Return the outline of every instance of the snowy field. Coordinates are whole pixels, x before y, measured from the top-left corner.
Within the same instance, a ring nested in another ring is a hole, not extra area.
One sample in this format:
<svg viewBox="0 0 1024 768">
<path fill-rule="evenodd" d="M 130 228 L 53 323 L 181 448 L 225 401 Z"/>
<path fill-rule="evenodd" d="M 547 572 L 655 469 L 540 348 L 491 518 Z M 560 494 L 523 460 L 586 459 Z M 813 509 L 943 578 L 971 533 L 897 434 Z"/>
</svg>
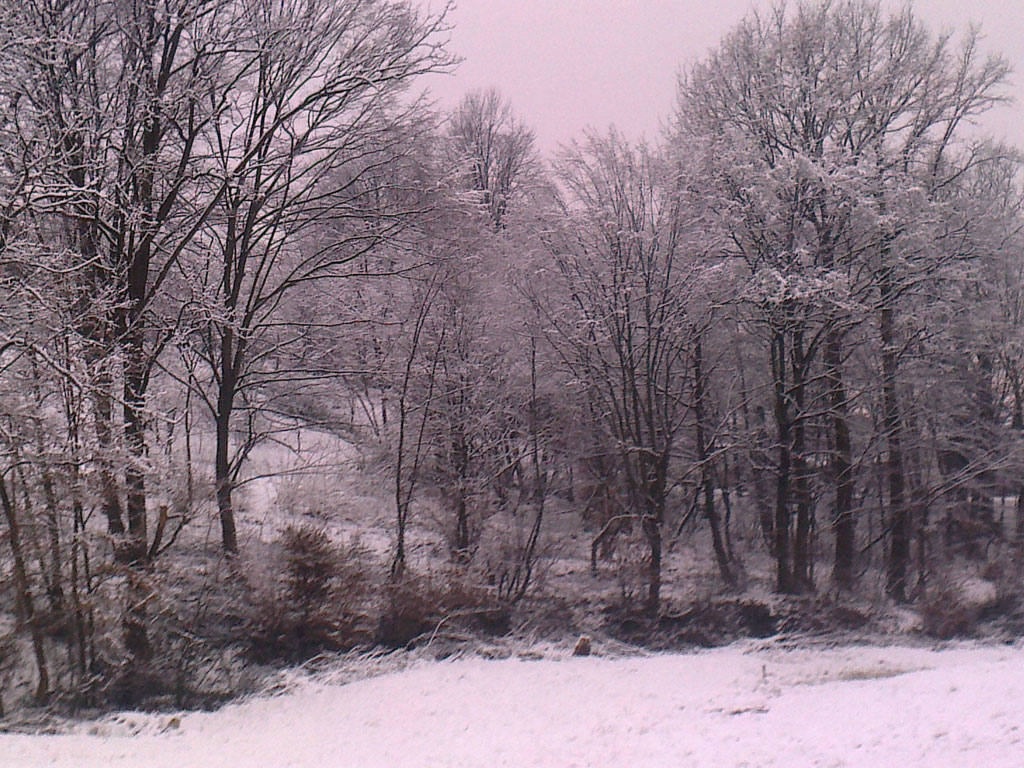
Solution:
<svg viewBox="0 0 1024 768">
<path fill-rule="evenodd" d="M 14 768 L 42 766 L 76 768 L 144 766 L 148 768 L 421 767 L 461 766 L 685 768 L 889 766 L 1019 768 L 1024 765 L 1024 646 L 1010 647 L 961 647 L 940 651 L 905 648 L 855 647 L 790 651 L 745 645 L 693 654 L 622 658 L 435 662 L 346 685 L 306 682 L 286 695 L 248 700 L 216 712 L 168 716 L 127 715 L 81 726 L 78 733 L 61 736 L 0 735 L 0 766 Z"/>
</svg>

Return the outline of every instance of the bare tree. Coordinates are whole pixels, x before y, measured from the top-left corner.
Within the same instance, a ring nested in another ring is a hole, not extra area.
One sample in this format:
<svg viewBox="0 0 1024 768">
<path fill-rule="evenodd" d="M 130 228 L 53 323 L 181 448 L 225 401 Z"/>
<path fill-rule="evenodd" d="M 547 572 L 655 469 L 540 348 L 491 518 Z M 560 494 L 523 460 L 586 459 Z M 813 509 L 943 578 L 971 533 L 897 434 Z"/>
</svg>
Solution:
<svg viewBox="0 0 1024 768">
<path fill-rule="evenodd" d="M 291 294 L 368 271 L 381 273 L 389 267 L 369 263 L 368 256 L 387 242 L 393 249 L 403 231 L 425 204 L 408 189 L 416 180 L 400 177 L 402 156 L 409 153 L 429 127 L 422 102 L 401 97 L 415 76 L 442 69 L 450 63 L 437 38 L 444 16 L 420 18 L 406 3 L 343 3 L 297 0 L 287 3 L 258 3 L 240 44 L 247 53 L 223 109 L 211 120 L 205 139 L 210 145 L 210 196 L 216 203 L 192 249 L 186 270 L 192 298 L 183 311 L 192 317 L 194 345 L 210 376 L 191 375 L 191 382 L 209 409 L 217 430 L 215 476 L 224 550 L 235 553 L 238 547 L 231 492 L 258 432 L 232 447 L 233 416 L 239 396 L 265 394 L 273 379 L 295 383 L 327 375 L 329 371 L 296 362 L 312 330 L 343 327 L 356 319 L 334 311 L 318 319 L 286 315 Z"/>
<path fill-rule="evenodd" d="M 516 196 L 521 194 L 537 171 L 538 161 L 534 147 L 534 133 L 516 117 L 511 106 L 495 88 L 468 93 L 450 117 L 449 138 L 453 162 L 462 167 L 466 187 L 481 194 L 481 203 L 495 227 L 503 227 L 511 204 Z"/>
<path fill-rule="evenodd" d="M 889 590 L 897 598 L 905 593 L 908 517 L 903 458 L 900 376 L 900 312 L 907 294 L 934 260 L 908 258 L 900 248 L 917 248 L 908 235 L 934 216 L 902 193 L 918 184 L 936 191 L 956 176 L 947 162 L 964 120 L 993 104 L 1007 69 L 1002 59 L 979 60 L 976 32 L 968 35 L 957 52 L 948 34 L 934 40 L 908 9 L 890 16 L 873 0 L 852 1 L 775 7 L 766 17 L 754 15 L 733 31 L 707 60 L 692 67 L 681 82 L 678 121 L 679 134 L 706 137 L 721 155 L 716 167 L 724 210 L 734 217 L 734 251 L 748 263 L 754 285 L 776 288 L 758 293 L 769 338 L 777 438 L 775 548 L 780 591 L 809 587 L 809 534 L 813 526 L 806 453 L 808 427 L 819 407 L 812 407 L 815 360 L 822 358 L 831 435 L 836 544 L 835 582 L 849 586 L 853 574 L 854 534 L 850 408 L 843 367 L 846 335 L 874 315 L 879 336 L 891 536 Z M 790 541 L 791 494 L 796 507 L 796 531 Z"/>
<path fill-rule="evenodd" d="M 638 521 L 649 548 L 647 609 L 654 614 L 659 608 L 665 512 L 682 431 L 690 412 L 691 394 L 686 383 L 694 340 L 700 338 L 706 317 L 696 302 L 710 267 L 697 214 L 683 208 L 672 166 L 647 147 L 632 148 L 615 132 L 606 137 L 589 136 L 584 144 L 571 147 L 559 159 L 556 169 L 566 192 L 564 235 L 550 244 L 565 304 L 541 307 L 550 327 L 549 338 L 587 397 L 594 399 L 600 426 L 612 440 L 623 475 L 630 515 Z M 718 561 L 725 581 L 734 579 L 722 550 Z M 694 380 L 700 387 L 705 382 L 697 357 Z M 710 509 L 715 541 L 719 544 L 717 520 Z"/>
</svg>

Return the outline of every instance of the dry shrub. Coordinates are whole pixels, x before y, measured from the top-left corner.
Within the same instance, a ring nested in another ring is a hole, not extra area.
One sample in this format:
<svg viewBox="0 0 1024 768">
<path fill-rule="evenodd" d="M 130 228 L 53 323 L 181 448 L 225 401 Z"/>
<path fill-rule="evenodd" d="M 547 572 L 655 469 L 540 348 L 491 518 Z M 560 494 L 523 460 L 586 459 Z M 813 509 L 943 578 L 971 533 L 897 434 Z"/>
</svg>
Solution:
<svg viewBox="0 0 1024 768">
<path fill-rule="evenodd" d="M 515 602 L 530 592 L 535 592 L 543 586 L 558 554 L 558 548 L 554 540 L 542 531 L 534 547 L 530 548 L 530 531 L 527 526 L 533 524 L 532 511 L 530 516 L 522 515 L 517 519 L 493 518 L 486 534 L 481 539 L 473 569 L 479 572 L 479 578 L 492 589 L 500 600 Z"/>
<path fill-rule="evenodd" d="M 289 526 L 281 537 L 288 594 L 293 604 L 305 612 L 314 611 L 327 597 L 331 582 L 339 571 L 339 553 L 323 529 L 310 526 Z"/>
<path fill-rule="evenodd" d="M 920 606 L 922 629 L 928 635 L 942 639 L 987 634 L 1000 629 L 1018 634 L 1024 618 L 1020 610 L 1020 581 L 1011 558 L 995 558 L 979 568 L 962 569 L 954 575 L 946 574 L 932 583 Z"/>
<path fill-rule="evenodd" d="M 1016 605 L 1024 583 L 1024 571 L 1021 566 L 1022 558 L 1018 558 L 1009 553 L 1005 553 L 1000 556 L 989 560 L 982 568 L 980 572 L 981 578 L 993 584 L 996 592 L 996 602 L 1005 605 Z"/>
<path fill-rule="evenodd" d="M 384 603 L 378 626 L 377 642 L 388 648 L 411 647 L 419 639 L 459 630 L 492 635 L 504 635 L 510 631 L 511 611 L 508 605 L 498 599 L 494 593 L 472 583 L 466 571 L 453 568 L 422 575 L 407 574 L 386 586 Z"/>
<path fill-rule="evenodd" d="M 623 531 L 618 535 L 611 557 L 620 605 L 623 609 L 628 609 L 645 600 L 649 582 L 649 572 L 650 554 L 649 545 L 639 532 Z"/>
<path fill-rule="evenodd" d="M 991 624 L 991 629 L 1002 630 L 1016 637 L 1020 637 L 1024 632 L 1024 609 L 1021 599 L 1023 581 L 1020 567 L 1020 563 L 1011 556 L 1005 555 L 989 561 L 981 570 L 981 577 L 993 585 L 995 594 L 993 600 L 981 606 L 979 614 L 979 621 Z"/>
<path fill-rule="evenodd" d="M 875 666 L 859 666 L 849 667 L 839 670 L 836 676 L 836 680 L 848 682 L 857 682 L 881 680 L 894 678 L 912 672 L 919 671 L 919 668 L 906 668 L 879 663 Z"/>
<path fill-rule="evenodd" d="M 442 491 L 431 500 L 421 499 L 421 507 L 422 519 L 426 528 L 438 542 L 444 542 L 444 552 L 451 562 L 463 565 L 473 561 L 479 548 L 484 527 L 481 509 L 485 506 L 477 496 L 471 494 L 467 500 L 467 516 L 466 520 L 468 539 L 466 548 L 459 545 L 458 518 L 454 500 L 448 499 Z"/>
<path fill-rule="evenodd" d="M 306 525 L 288 527 L 276 543 L 276 555 L 280 562 L 276 582 L 257 599 L 249 624 L 249 655 L 255 660 L 263 662 L 283 661 L 290 662 L 302 661 L 325 651 L 348 650 L 369 640 L 364 613 L 369 593 L 366 575 L 368 556 L 357 544 L 340 545 L 332 541 L 324 529 Z"/>
<path fill-rule="evenodd" d="M 30 667 L 20 659 L 18 638 L 12 633 L 0 634 L 0 719 L 6 715 L 5 705 L 9 703 L 8 692 L 19 671 Z M 28 689 L 27 685 L 22 689 Z"/>
<path fill-rule="evenodd" d="M 252 609 L 252 591 L 227 560 L 212 562 L 180 555 L 167 556 L 155 562 L 149 569 L 118 578 L 102 596 L 93 595 L 92 607 L 97 626 L 107 627 L 94 635 L 96 659 L 89 664 L 94 677 L 73 693 L 78 705 L 156 710 L 212 707 L 224 702 L 234 691 L 232 665 L 236 656 L 239 629 Z M 147 596 L 144 616 L 145 637 L 130 637 L 125 623 L 122 578 L 135 578 L 137 591 Z"/>
<path fill-rule="evenodd" d="M 920 604 L 919 611 L 922 622 L 921 628 L 924 634 L 939 639 L 948 639 L 971 636 L 978 620 L 977 608 L 964 602 L 962 592 L 952 583 L 942 583 L 934 586 Z"/>
<path fill-rule="evenodd" d="M 606 627 L 612 635 L 623 641 L 655 650 L 665 650 L 690 647 L 716 647 L 747 637 L 768 638 L 778 632 L 778 620 L 769 606 L 757 601 L 728 598 L 696 601 L 679 612 L 667 612 L 653 618 L 645 611 L 635 607 L 622 609 L 611 607 L 605 611 L 607 616 Z M 664 607 L 667 611 L 671 607 L 667 602 Z"/>
<path fill-rule="evenodd" d="M 922 630 L 925 634 L 940 639 L 975 636 L 984 611 L 999 601 L 993 583 L 963 574 L 958 577 L 947 576 L 932 583 L 920 604 L 919 609 L 922 621 Z"/>
</svg>

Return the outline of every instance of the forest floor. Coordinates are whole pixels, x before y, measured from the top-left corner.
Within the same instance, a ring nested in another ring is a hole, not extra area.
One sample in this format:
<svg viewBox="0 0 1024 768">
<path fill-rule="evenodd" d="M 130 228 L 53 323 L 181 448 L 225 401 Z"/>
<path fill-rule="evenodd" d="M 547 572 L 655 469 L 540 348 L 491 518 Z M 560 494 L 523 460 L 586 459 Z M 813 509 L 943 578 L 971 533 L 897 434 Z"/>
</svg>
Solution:
<svg viewBox="0 0 1024 768">
<path fill-rule="evenodd" d="M 569 648 L 553 648 L 500 660 L 473 658 L 421 662 L 347 683 L 331 667 L 280 686 L 276 695 L 253 696 L 212 713 L 117 714 L 59 735 L 0 734 L 0 765 L 12 768 L 128 768 L 359 767 L 532 766 L 609 768 L 627 765 L 724 768 L 785 766 L 938 768 L 983 765 L 989 768 L 1020 768 L 1024 748 L 1024 645 L 989 647 L 960 644 L 934 650 L 904 646 L 787 647 L 775 641 L 746 641 L 723 648 L 685 654 L 569 658 Z"/>
</svg>

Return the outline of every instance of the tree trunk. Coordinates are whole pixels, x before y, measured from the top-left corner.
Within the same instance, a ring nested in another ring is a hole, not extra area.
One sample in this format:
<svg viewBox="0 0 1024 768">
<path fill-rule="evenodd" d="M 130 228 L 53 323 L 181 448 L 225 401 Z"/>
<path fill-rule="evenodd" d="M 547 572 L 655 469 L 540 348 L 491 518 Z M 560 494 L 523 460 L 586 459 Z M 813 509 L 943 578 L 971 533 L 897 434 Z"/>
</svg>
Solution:
<svg viewBox="0 0 1024 768">
<path fill-rule="evenodd" d="M 899 408 L 897 386 L 898 352 L 895 337 L 895 291 L 891 269 L 885 268 L 880 285 L 881 308 L 879 325 L 881 345 L 883 381 L 883 426 L 885 431 L 887 447 L 886 480 L 889 496 L 889 511 L 890 547 L 887 568 L 886 590 L 888 595 L 898 601 L 906 601 L 907 573 L 910 554 L 910 531 L 908 510 L 906 505 L 902 442 L 902 422 Z"/>
<path fill-rule="evenodd" d="M 757 424 L 753 437 L 754 447 L 750 453 L 751 473 L 759 525 L 764 542 L 771 557 L 776 558 L 774 514 L 767 479 L 770 459 L 767 429 L 764 409 L 759 406 L 756 410 Z"/>
<path fill-rule="evenodd" d="M 646 608 L 648 614 L 653 617 L 658 615 L 660 608 L 660 599 L 662 556 L 662 546 L 661 525 L 656 516 L 648 514 L 644 516 L 643 525 L 643 530 L 649 546 L 648 593 Z"/>
<path fill-rule="evenodd" d="M 62 394 L 66 427 L 66 441 L 69 457 L 68 470 L 70 478 L 70 503 L 72 515 L 72 536 L 70 542 L 70 594 L 73 650 L 72 661 L 78 688 L 76 703 L 91 703 L 83 700 L 93 656 L 92 651 L 93 625 L 91 609 L 92 604 L 88 597 L 92 590 L 88 553 L 83 541 L 85 529 L 84 505 L 82 499 L 80 420 L 81 416 L 79 406 L 82 401 L 70 387 L 64 386 Z M 64 360 L 70 359 L 68 339 L 64 339 Z M 83 591 L 87 594 L 83 600 Z"/>
<path fill-rule="evenodd" d="M 537 386 L 536 339 L 531 336 L 531 383 L 530 422 L 535 488 L 534 496 L 536 508 L 533 524 L 523 553 L 522 570 L 518 586 L 511 598 L 517 602 L 526 594 L 532 579 L 540 533 L 544 515 L 547 492 L 547 479 L 546 472 L 542 471 L 538 417 L 537 416 Z"/>
<path fill-rule="evenodd" d="M 221 342 L 221 371 L 218 395 L 216 421 L 215 476 L 217 501 L 222 537 L 222 548 L 227 553 L 233 554 L 238 552 L 237 536 L 232 497 L 234 481 L 231 475 L 230 452 L 230 427 L 237 382 L 234 367 L 233 335 L 231 329 L 225 329 Z"/>
<path fill-rule="evenodd" d="M 917 592 L 919 597 L 923 597 L 926 593 L 930 574 L 929 565 L 928 530 L 929 517 L 927 500 L 920 485 L 915 489 L 914 510 L 916 517 L 917 563 Z"/>
<path fill-rule="evenodd" d="M 457 558 L 462 561 L 468 561 L 470 554 L 470 539 L 468 501 L 469 465 L 469 447 L 461 421 L 454 425 L 453 460 L 455 473 L 456 509 L 455 552 Z"/>
<path fill-rule="evenodd" d="M 782 332 L 775 332 L 772 341 L 772 366 L 774 377 L 774 412 L 777 429 L 777 445 L 778 455 L 777 464 L 774 530 L 774 544 L 776 564 L 776 591 L 788 594 L 794 590 L 790 559 L 790 519 L 789 498 L 791 474 L 791 424 L 786 390 L 785 337 Z"/>
<path fill-rule="evenodd" d="M 643 534 L 648 544 L 648 595 L 645 608 L 650 617 L 657 616 L 660 610 L 660 591 L 662 578 L 663 527 L 665 510 L 668 461 L 671 444 L 662 445 L 657 456 L 653 456 L 651 452 L 640 452 L 635 455 L 635 475 L 629 464 L 631 457 L 627 454 L 623 456 L 629 490 Z M 638 432 L 642 429 L 641 422 L 637 419 L 636 426 Z"/>
<path fill-rule="evenodd" d="M 806 452 L 806 419 L 805 415 L 807 367 L 808 363 L 803 346 L 803 335 L 801 331 L 794 331 L 792 341 L 793 349 L 792 356 L 794 417 L 792 423 L 793 447 L 793 481 L 796 506 L 796 526 L 793 553 L 793 586 L 801 590 L 813 588 L 811 574 L 813 566 L 810 536 L 813 524 L 813 511 L 811 503 Z"/>
<path fill-rule="evenodd" d="M 62 552 L 59 521 L 59 507 L 54 484 L 54 477 L 48 462 L 44 462 L 40 468 L 41 482 L 46 513 L 45 517 L 49 558 L 46 566 L 47 574 L 47 594 L 50 610 L 56 615 L 64 609 L 63 575 L 62 570 L 65 560 Z M 45 404 L 45 399 L 39 385 L 40 377 L 36 359 L 34 355 L 30 359 L 33 375 L 33 394 L 36 407 L 42 414 Z M 38 456 L 46 456 L 46 436 L 39 420 L 33 419 L 33 435 Z"/>
<path fill-rule="evenodd" d="M 710 526 L 715 557 L 723 581 L 731 587 L 735 584 L 735 576 L 732 572 L 721 532 L 718 515 L 714 503 L 714 493 L 710 453 L 711 447 L 706 436 L 706 411 L 704 378 L 702 354 L 702 340 L 698 338 L 694 348 L 694 409 L 696 432 L 696 444 L 701 473 L 701 481 L 704 499 L 704 514 Z"/>
<path fill-rule="evenodd" d="M 223 551 L 234 555 L 238 551 L 237 533 L 233 507 L 233 484 L 229 459 L 230 433 L 229 427 L 230 411 L 225 414 L 218 413 L 216 424 L 215 482 L 218 511 L 221 528 Z"/>
<path fill-rule="evenodd" d="M 1024 387 L 1016 370 L 1011 368 L 1010 379 L 1014 394 L 1014 405 L 1012 421 L 1012 426 L 1019 436 L 1024 434 Z M 1018 548 L 1024 548 L 1024 468 L 1018 467 L 1017 474 L 1020 479 L 1016 483 L 1014 489 L 1017 495 L 1015 510 L 1015 529 L 1014 533 L 1015 543 Z"/>
<path fill-rule="evenodd" d="M 1024 483 L 1018 483 L 1017 488 L 1017 497 L 1015 509 L 1015 536 L 1018 546 L 1024 547 Z"/>
<path fill-rule="evenodd" d="M 125 559 L 128 565 L 126 574 L 125 603 L 122 625 L 124 643 L 129 655 L 128 678 L 133 680 L 141 665 L 151 660 L 153 652 L 148 633 L 148 610 L 149 596 L 144 588 L 143 574 L 149 558 L 147 522 L 146 471 L 148 464 L 146 432 L 146 390 L 148 383 L 148 369 L 141 321 L 129 321 L 129 325 L 122 337 L 125 358 L 124 385 L 124 429 L 127 453 L 125 480 L 127 493 L 128 545 Z"/>
<path fill-rule="evenodd" d="M 49 695 L 49 675 L 42 632 L 38 623 L 30 588 L 21 541 L 20 528 L 12 500 L 8 493 L 5 479 L 0 474 L 0 500 L 9 528 L 9 542 L 12 552 L 15 583 L 19 599 L 24 609 L 26 624 L 30 632 L 34 656 L 36 661 L 38 678 L 35 696 L 37 702 L 43 703 Z"/>
<path fill-rule="evenodd" d="M 395 476 L 394 491 L 396 518 L 396 538 L 394 554 L 389 571 L 390 578 L 398 579 L 403 575 L 406 562 L 406 552 L 405 541 L 408 512 L 408 504 L 405 497 L 407 490 L 403 485 L 403 480 L 407 419 L 407 409 L 406 402 L 409 373 L 407 368 L 406 376 L 400 396 L 398 406 L 398 418 L 399 422 L 397 447 L 395 457 Z"/>
<path fill-rule="evenodd" d="M 124 429 L 127 453 L 125 475 L 129 547 L 128 558 L 130 562 L 144 563 L 147 555 L 147 524 L 146 471 L 148 457 L 146 436 L 145 397 L 148 375 L 141 328 L 136 324 L 128 330 L 125 348 L 124 415 Z"/>
<path fill-rule="evenodd" d="M 154 248 L 153 240 L 160 225 L 156 218 L 155 176 L 164 130 L 161 96 L 162 87 L 153 69 L 153 55 L 160 51 L 155 5 L 143 5 L 138 8 L 139 16 L 134 19 L 146 33 L 144 37 L 135 40 L 138 67 L 134 68 L 141 99 L 141 132 L 136 147 L 140 152 L 138 162 L 132 165 L 130 175 L 133 203 L 132 218 L 138 217 L 137 230 L 132 231 L 132 247 L 125 251 L 124 306 L 115 310 L 115 324 L 124 357 L 124 425 L 127 454 L 125 477 L 127 496 L 126 508 L 132 561 L 144 563 L 148 556 L 146 475 L 148 460 L 146 430 L 146 400 L 151 362 L 146 351 L 146 310 L 150 297 L 150 272 Z M 161 55 L 172 55 L 166 47 Z M 170 64 L 165 58 L 160 64 Z"/>
<path fill-rule="evenodd" d="M 125 555 L 126 549 L 119 540 L 126 532 L 124 524 L 120 493 L 114 469 L 113 453 L 115 448 L 113 436 L 113 415 L 110 392 L 113 384 L 109 369 L 110 359 L 100 359 L 94 362 L 92 377 L 95 389 L 92 400 L 95 430 L 99 451 L 97 461 L 101 490 L 103 512 L 106 518 L 109 532 L 115 539 L 115 553 L 121 560 Z"/>
<path fill-rule="evenodd" d="M 646 499 L 642 525 L 642 529 L 649 545 L 648 596 L 646 610 L 651 617 L 657 616 L 660 610 L 660 591 L 662 579 L 662 552 L 663 548 L 662 533 L 664 520 L 666 477 L 669 449 L 667 445 L 656 463 L 649 459 L 642 461 L 640 471 L 644 481 Z M 648 461 L 654 465 L 649 467 L 644 466 Z"/>
<path fill-rule="evenodd" d="M 60 535 L 58 504 L 54 487 L 53 474 L 45 467 L 42 471 L 42 483 L 46 509 L 46 522 L 49 553 L 49 583 L 48 596 L 51 610 L 56 613 L 63 610 L 65 599 L 63 587 L 63 571 L 64 557 L 61 544 Z"/>
<path fill-rule="evenodd" d="M 185 399 L 183 419 L 184 444 L 186 468 L 186 504 L 189 511 L 193 507 L 195 499 L 195 489 L 194 466 L 192 442 L 192 390 L 189 386 L 185 392 Z"/>
<path fill-rule="evenodd" d="M 730 486 L 731 478 L 729 470 L 729 463 L 727 455 L 723 455 L 722 467 L 721 490 L 722 499 L 725 510 L 723 521 L 723 529 L 726 553 L 730 562 L 734 562 L 736 559 L 733 546 L 732 525 L 733 515 L 730 494 Z"/>
<path fill-rule="evenodd" d="M 428 421 L 429 407 L 422 408 L 411 464 L 407 473 L 404 467 L 407 457 L 407 438 L 410 388 L 413 370 L 427 316 L 432 305 L 433 296 L 432 285 L 419 304 L 410 349 L 406 358 L 403 378 L 399 395 L 398 412 L 399 426 L 395 463 L 396 543 L 395 552 L 390 569 L 390 578 L 397 579 L 403 575 L 406 563 L 406 551 L 405 542 L 408 514 L 419 473 L 419 465 Z M 433 398 L 440 355 L 435 353 L 431 364 L 426 400 L 429 404 Z"/>
<path fill-rule="evenodd" d="M 853 512 L 854 488 L 852 473 L 852 444 L 848 418 L 848 407 L 841 366 L 841 333 L 836 329 L 832 329 L 827 337 L 825 352 L 826 376 L 832 433 L 832 469 L 835 485 L 835 512 L 834 516 L 835 552 L 833 576 L 836 587 L 841 590 L 848 590 L 853 586 L 855 575 L 856 520 Z"/>
</svg>

